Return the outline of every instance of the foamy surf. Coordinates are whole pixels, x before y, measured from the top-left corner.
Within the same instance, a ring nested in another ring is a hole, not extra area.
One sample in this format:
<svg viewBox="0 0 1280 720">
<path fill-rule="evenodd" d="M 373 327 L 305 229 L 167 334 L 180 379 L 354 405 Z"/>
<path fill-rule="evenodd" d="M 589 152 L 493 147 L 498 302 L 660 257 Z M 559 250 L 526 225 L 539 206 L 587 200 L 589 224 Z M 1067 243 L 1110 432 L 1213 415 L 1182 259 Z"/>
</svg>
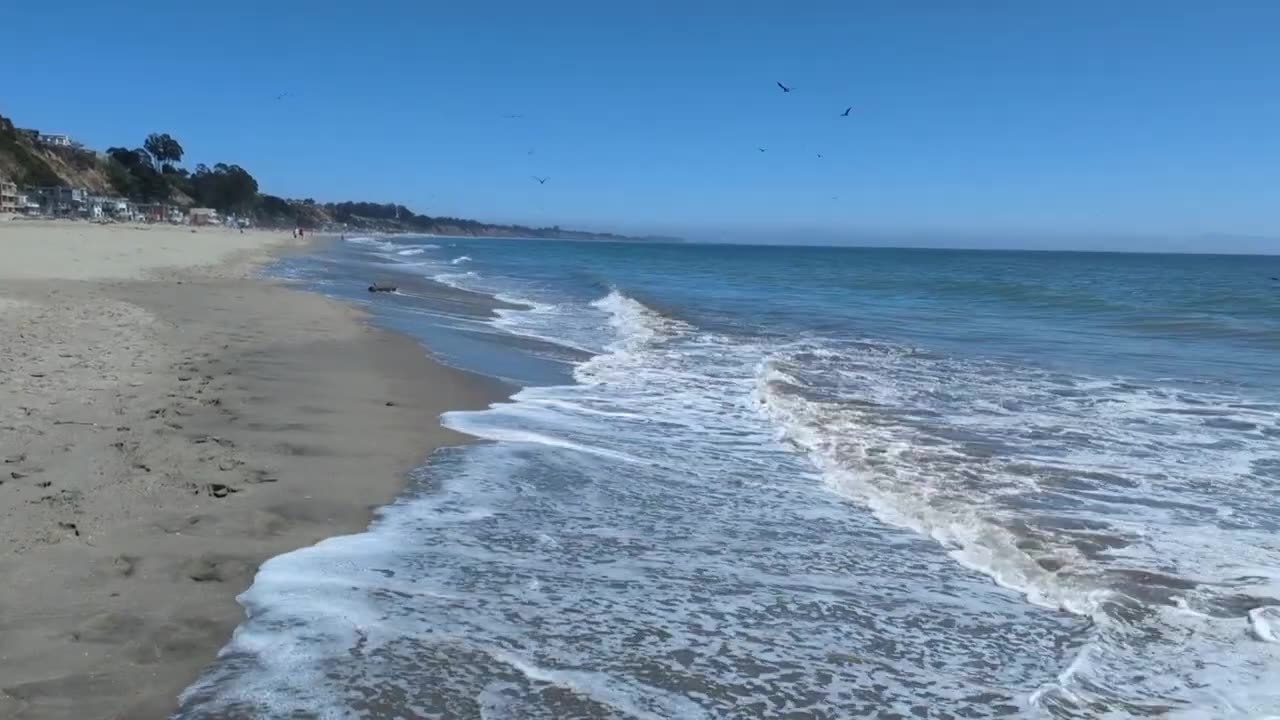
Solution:
<svg viewBox="0 0 1280 720">
<path fill-rule="evenodd" d="M 1110 369 L 1129 347 L 1108 340 L 1150 309 L 1168 261 L 1144 288 L 1142 307 L 1126 308 L 1129 284 L 1104 302 L 1085 297 L 1118 272 L 1110 263 L 1091 282 L 1052 286 L 1064 274 L 1030 256 L 1016 278 L 971 301 L 1000 263 L 977 255 L 968 280 L 956 281 L 963 255 L 916 253 L 890 268 L 886 250 L 838 263 L 844 251 L 693 250 L 459 241 L 447 256 L 422 255 L 427 276 L 447 273 L 456 285 L 508 301 L 465 338 L 492 354 L 543 347 L 520 338 L 575 347 L 572 377 L 526 388 L 504 405 L 445 418 L 456 429 L 491 440 L 435 456 L 412 492 L 384 513 L 371 532 L 263 569 L 262 592 L 245 594 L 254 615 L 185 709 L 197 718 L 236 707 L 273 716 L 394 707 L 403 716 L 498 718 L 756 716 L 785 711 L 823 718 L 856 716 L 1268 718 L 1277 709 L 1277 515 L 1265 501 L 1277 487 L 1280 404 L 1249 372 L 1271 356 L 1233 345 L 1227 379 L 1213 366 L 1186 362 L 1196 349 L 1184 334 L 1168 354 L 1147 334 L 1126 367 L 1150 370 L 1124 379 L 1097 370 L 1097 354 Z M 428 291 L 421 297 L 377 298 L 373 313 L 395 313 L 396 327 L 443 312 Z M 1095 326 L 1054 311 L 1063 331 L 1045 327 L 1045 307 L 1061 300 Z M 1025 361 L 1028 345 L 1051 358 L 1051 368 Z M 452 265 L 464 252 L 473 276 Z M 664 313 L 637 300 L 661 297 Z M 436 344 L 440 325 L 420 334 Z M 1183 284 L 1177 304 L 1196 292 Z"/>
<path fill-rule="evenodd" d="M 422 254 L 430 250 L 440 249 L 440 245 L 403 242 L 398 242 L 383 238 L 371 236 L 353 236 L 345 238 L 345 242 L 352 245 L 366 247 L 387 253 L 389 257 L 408 257 Z"/>
<path fill-rule="evenodd" d="M 1272 606 L 1251 609 L 1249 613 L 1249 620 L 1254 636 L 1259 640 L 1270 643 L 1280 643 L 1280 607 Z"/>
<path fill-rule="evenodd" d="M 802 345 L 773 354 L 757 368 L 756 400 L 778 427 L 779 436 L 808 454 L 833 490 L 861 502 L 887 522 L 910 528 L 938 542 L 956 561 L 1026 595 L 1029 601 L 1090 617 L 1097 629 L 1068 672 L 1032 697 L 1036 706 L 1068 713 L 1114 700 L 1143 703 L 1142 697 L 1185 703 L 1188 717 L 1248 717 L 1260 700 L 1280 706 L 1280 686 L 1271 687 L 1265 667 L 1280 667 L 1280 653 L 1256 644 L 1238 644 L 1240 623 L 1247 613 L 1260 640 L 1270 631 L 1256 622 L 1269 610 L 1248 608 L 1276 586 L 1278 574 L 1257 575 L 1259 566 L 1280 567 L 1280 545 L 1243 526 L 1226 535 L 1212 526 L 1223 516 L 1191 495 L 1197 468 L 1236 469 L 1239 484 L 1248 484 L 1253 463 L 1229 443 L 1230 454 L 1214 457 L 1211 431 L 1199 419 L 1205 407 L 1236 406 L 1235 414 L 1247 417 L 1258 413 L 1237 397 L 1160 397 L 1156 434 L 1164 446 L 1163 462 L 1146 457 L 1140 468 L 1126 467 L 1132 444 L 1153 442 L 1134 422 L 1150 416 L 1151 396 L 1122 382 L 1074 381 L 981 366 L 956 364 L 911 351 L 878 344 L 849 345 L 844 352 Z M 1087 456 L 1054 451 L 1055 438 L 1070 436 L 1073 422 L 1100 439 Z M 1038 454 L 1027 453 L 1011 462 L 992 457 L 982 446 L 995 442 L 1005 446 L 1034 443 Z M 932 401 L 927 413 L 913 418 L 913 400 L 923 393 L 934 397 L 943 387 L 953 399 L 950 408 Z M 1058 504 L 1060 515 L 1045 514 L 1044 494 L 1069 492 L 1089 505 Z M 1228 676 L 1202 666 L 1205 657 L 1228 657 L 1237 652 L 1239 671 Z M 1079 398 L 1108 396 L 1104 415 L 1080 415 Z M 1163 530 L 1170 512 L 1202 524 L 1190 537 L 1184 529 Z M 1160 482 L 1110 489 L 1122 477 L 1154 476 L 1158 465 Z M 1038 418 L 1006 410 L 1035 403 L 1045 415 Z M 1217 423 L 1224 438 L 1253 423 Z M 1134 497 L 1134 492 L 1185 498 L 1181 503 Z M 1218 534 L 1217 555 L 1204 553 L 1204 537 Z M 968 386 L 985 390 L 970 401 L 956 391 Z M 1232 523 L 1249 522 L 1243 507 L 1231 511 Z M 1089 388 L 1087 396 L 1070 389 L 1071 382 Z M 1003 377 L 999 387 L 989 387 L 988 377 Z M 1070 406 L 1071 414 L 1056 412 L 1055 404 Z M 1264 444 L 1257 458 L 1272 452 Z M 1149 672 L 1160 666 L 1159 681 Z"/>
<path fill-rule="evenodd" d="M 346 238 L 345 242 L 355 245 L 359 245 L 374 248 L 386 252 L 395 252 L 400 246 L 392 242 L 374 237 L 366 236 L 354 236 Z"/>
<path fill-rule="evenodd" d="M 801 460 L 770 440 L 770 427 L 748 406 L 751 361 L 725 352 L 687 323 L 669 319 L 616 291 L 595 302 L 598 344 L 609 349 L 580 365 L 575 385 L 526 388 L 509 402 L 481 412 L 449 413 L 446 425 L 495 442 L 442 454 L 424 472 L 443 483 L 436 493 L 414 494 L 387 510 L 368 535 L 336 539 L 268 563 L 245 600 L 253 617 L 224 654 L 220 669 L 184 698 L 188 713 L 269 708 L 271 713 L 310 712 L 322 704 L 351 709 L 354 698 L 333 688 L 363 687 L 361 703 L 402 696 L 411 687 L 433 687 L 460 703 L 443 715 L 505 718 L 602 717 L 722 717 L 785 706 L 820 717 L 849 706 L 905 713 L 919 701 L 950 705 L 984 692 L 984 705 L 1006 713 L 1033 692 L 1050 666 L 1030 651 L 1047 635 L 1069 638 L 1070 628 L 1005 598 L 989 606 L 984 588 L 942 559 L 921 555 L 908 537 L 877 531 L 871 517 L 843 512 L 836 497 L 817 498 L 809 489 L 814 479 Z M 938 649 L 964 643 L 1008 659 L 1005 690 L 997 691 Z M 831 648 L 899 647 L 875 675 L 850 675 L 847 656 Z M 883 549 L 884 562 L 852 559 L 820 548 L 836 537 Z M 966 600 L 918 597 L 914 573 L 942 579 Z M 1020 618 L 997 636 L 979 630 L 995 618 Z M 939 657 L 940 674 L 904 660 L 924 654 Z M 334 602 L 297 602 L 297 592 L 313 592 Z M 405 704 L 411 713 L 441 713 L 417 701 Z M 922 564 L 905 565 L 890 558 L 908 551 Z M 362 664 L 377 657 L 376 683 Z M 283 691 L 294 684 L 326 691 Z M 790 640 L 773 641 L 782 627 Z"/>
<path fill-rule="evenodd" d="M 478 274 L 474 272 L 466 272 L 462 273 L 440 273 L 433 275 L 431 279 L 440 283 L 456 289 L 469 290 L 471 289 L 469 282 L 479 278 Z"/>
</svg>

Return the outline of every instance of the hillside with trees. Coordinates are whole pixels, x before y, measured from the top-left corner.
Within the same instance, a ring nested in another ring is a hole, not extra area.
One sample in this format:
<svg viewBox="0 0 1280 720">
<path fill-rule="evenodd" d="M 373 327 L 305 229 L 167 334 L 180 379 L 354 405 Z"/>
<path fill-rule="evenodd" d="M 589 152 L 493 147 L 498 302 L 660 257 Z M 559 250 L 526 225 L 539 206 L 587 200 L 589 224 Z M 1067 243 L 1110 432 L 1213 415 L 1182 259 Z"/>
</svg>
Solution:
<svg viewBox="0 0 1280 720">
<path fill-rule="evenodd" d="M 632 240 L 660 238 L 633 238 L 621 235 L 565 230 L 557 226 L 542 228 L 487 223 L 476 220 L 418 214 L 403 205 L 369 202 L 317 203 L 314 199 L 293 200 L 261 192 L 259 184 L 249 171 L 236 164 L 216 163 L 211 167 L 198 163 L 192 171 L 180 165 L 186 153 L 180 142 L 168 133 L 151 133 L 138 148 L 110 147 L 103 153 L 76 147 L 55 147 L 40 143 L 0 115 L 0 172 L 22 186 L 64 186 L 83 188 L 94 194 L 124 197 L 136 203 L 215 208 L 222 214 L 250 218 L 260 226 L 347 229 L 358 231 L 409 232 L 445 235 L 568 239 L 579 240 Z"/>
</svg>

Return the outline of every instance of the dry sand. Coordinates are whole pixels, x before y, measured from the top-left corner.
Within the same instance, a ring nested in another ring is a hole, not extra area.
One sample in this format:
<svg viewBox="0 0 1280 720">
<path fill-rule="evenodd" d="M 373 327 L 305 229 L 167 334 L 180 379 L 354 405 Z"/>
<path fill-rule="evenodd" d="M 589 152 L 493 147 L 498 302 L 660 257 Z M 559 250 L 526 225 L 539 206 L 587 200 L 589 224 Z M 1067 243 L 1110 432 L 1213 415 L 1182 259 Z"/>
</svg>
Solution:
<svg viewBox="0 0 1280 720">
<path fill-rule="evenodd" d="M 409 470 L 432 448 L 465 440 L 438 425 L 443 410 L 482 406 L 498 398 L 498 388 L 480 379 L 439 366 L 412 340 L 367 327 L 356 309 L 249 276 L 256 263 L 290 246 L 289 235 L 89 226 L 82 223 L 2 222 L 0 226 L 0 560 L 0 718 L 162 718 L 173 709 L 177 695 L 215 655 L 243 614 L 233 598 L 250 583 L 257 566 L 272 555 L 367 526 L 370 510 L 393 499 Z"/>
</svg>

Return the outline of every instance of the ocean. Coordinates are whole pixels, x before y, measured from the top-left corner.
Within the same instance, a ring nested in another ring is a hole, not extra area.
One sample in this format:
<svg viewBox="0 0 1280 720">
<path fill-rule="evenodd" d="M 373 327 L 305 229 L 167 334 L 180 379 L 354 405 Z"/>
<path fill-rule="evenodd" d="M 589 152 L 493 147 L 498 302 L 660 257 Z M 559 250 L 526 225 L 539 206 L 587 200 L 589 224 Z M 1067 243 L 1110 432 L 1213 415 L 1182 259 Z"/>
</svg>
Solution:
<svg viewBox="0 0 1280 720">
<path fill-rule="evenodd" d="M 177 718 L 1280 718 L 1280 281 L 1280 258 L 607 243 L 400 237 L 347 239 L 278 263 L 270 273 L 369 308 L 374 322 L 419 338 L 440 361 L 510 382 L 514 397 L 485 411 L 448 413 L 443 423 L 485 441 L 437 452 L 365 533 L 332 539 L 268 561 L 241 599 L 248 616 L 218 659 L 184 695 Z M 375 279 L 396 282 L 397 293 L 370 295 L 364 288 Z"/>
</svg>

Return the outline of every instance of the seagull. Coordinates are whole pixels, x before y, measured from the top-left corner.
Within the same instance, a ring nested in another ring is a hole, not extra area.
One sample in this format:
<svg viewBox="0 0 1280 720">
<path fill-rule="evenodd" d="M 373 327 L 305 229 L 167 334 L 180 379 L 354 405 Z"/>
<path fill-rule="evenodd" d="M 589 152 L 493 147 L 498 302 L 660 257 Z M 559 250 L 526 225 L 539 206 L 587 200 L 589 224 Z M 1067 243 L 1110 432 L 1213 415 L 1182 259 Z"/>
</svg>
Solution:
<svg viewBox="0 0 1280 720">
<path fill-rule="evenodd" d="M 849 117 L 851 112 L 853 108 L 854 107 L 850 106 L 846 108 L 846 109 L 841 115 L 841 117 Z"/>
<path fill-rule="evenodd" d="M 823 157 L 824 156 L 820 153 L 817 153 L 817 157 L 818 159 L 822 159 Z"/>
<path fill-rule="evenodd" d="M 274 98 L 278 101 L 282 100 L 283 99 L 289 95 L 289 93 L 288 92 L 284 92 L 279 94 Z"/>
<path fill-rule="evenodd" d="M 762 153 L 766 152 L 768 150 L 767 149 L 762 147 L 758 147 L 757 150 Z"/>
<path fill-rule="evenodd" d="M 541 185 L 544 185 L 549 179 L 549 177 L 530 176 L 535 180 Z"/>
<path fill-rule="evenodd" d="M 793 88 L 787 86 L 780 82 L 776 82 L 777 86 L 785 93 L 791 93 Z"/>
</svg>

